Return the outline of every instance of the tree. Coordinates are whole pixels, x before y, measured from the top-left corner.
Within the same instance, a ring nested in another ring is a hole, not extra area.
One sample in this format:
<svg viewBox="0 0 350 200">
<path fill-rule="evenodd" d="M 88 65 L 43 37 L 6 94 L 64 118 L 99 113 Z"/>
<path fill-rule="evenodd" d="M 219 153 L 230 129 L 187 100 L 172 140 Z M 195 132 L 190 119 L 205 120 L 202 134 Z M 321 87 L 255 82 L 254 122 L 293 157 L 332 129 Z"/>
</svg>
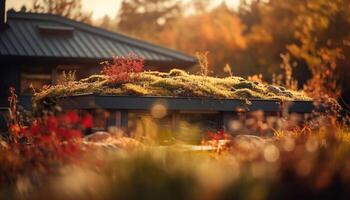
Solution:
<svg viewBox="0 0 350 200">
<path fill-rule="evenodd" d="M 123 0 L 118 18 L 119 18 L 118 29 L 119 30 L 128 34 L 143 38 L 153 34 L 155 34 L 163 30 L 173 21 L 180 16 L 181 12 L 181 6 L 180 1 L 176 0 Z"/>
<path fill-rule="evenodd" d="M 246 27 L 244 34 L 247 43 L 247 47 L 239 56 L 237 62 L 244 70 L 241 75 L 249 75 L 255 72 L 263 74 L 266 79 L 271 80 L 273 74 L 278 74 L 283 71 L 279 67 L 282 61 L 280 54 L 286 52 L 286 45 L 292 43 L 297 42 L 293 35 L 294 27 L 292 21 L 294 17 L 293 10 L 291 6 L 293 2 L 280 0 L 279 2 L 273 0 L 269 1 L 253 0 L 248 3 L 246 1 L 242 1 L 238 13 L 239 18 Z"/>
<path fill-rule="evenodd" d="M 113 21 L 115 20 L 113 20 L 107 15 L 105 15 L 102 19 L 100 24 L 98 25 L 101 27 L 105 29 L 114 30 L 114 28 L 117 28 L 113 25 Z"/>
<path fill-rule="evenodd" d="M 246 48 L 246 42 L 242 34 L 244 29 L 239 19 L 233 11 L 229 10 L 225 4 L 222 5 L 207 12 L 202 12 L 192 15 L 180 18 L 171 26 L 160 33 L 153 41 L 188 53 L 194 55 L 197 51 L 202 52 L 209 51 L 209 63 L 210 70 L 214 72 L 217 75 L 225 75 L 223 68 L 227 63 L 234 67 L 233 74 L 238 73 L 239 69 L 235 61 L 239 52 Z"/>
<path fill-rule="evenodd" d="M 79 21 L 87 23 L 91 23 L 91 17 L 92 13 L 86 13 L 82 11 L 82 9 L 81 0 L 32 0 L 33 2 L 31 11 L 34 12 L 45 13 L 49 13 L 58 15 Z"/>
<path fill-rule="evenodd" d="M 350 89 L 348 81 L 349 76 L 341 72 L 350 67 L 349 59 L 341 59 L 350 57 L 350 50 L 345 41 L 349 41 L 350 23 L 349 17 L 350 5 L 348 0 L 336 0 L 332 1 L 324 0 L 296 0 L 292 1 L 278 0 L 271 0 L 267 1 L 259 0 L 254 0 L 249 3 L 242 4 L 239 13 L 240 18 L 247 27 L 246 31 L 244 35 L 247 41 L 247 49 L 240 55 L 241 61 L 238 62 L 249 68 L 249 65 L 259 65 L 271 72 L 276 72 L 278 64 L 281 62 L 280 55 L 290 55 L 291 66 L 298 66 L 294 70 L 294 75 L 304 83 L 309 79 L 306 86 L 306 90 L 318 97 L 322 93 L 329 96 L 337 97 L 339 93 L 339 83 Z M 255 63 L 249 64 L 249 60 L 255 58 Z M 340 80 L 337 85 L 336 79 Z M 310 76 L 305 76 L 305 74 L 310 74 Z M 247 57 L 251 59 L 245 59 Z"/>
</svg>

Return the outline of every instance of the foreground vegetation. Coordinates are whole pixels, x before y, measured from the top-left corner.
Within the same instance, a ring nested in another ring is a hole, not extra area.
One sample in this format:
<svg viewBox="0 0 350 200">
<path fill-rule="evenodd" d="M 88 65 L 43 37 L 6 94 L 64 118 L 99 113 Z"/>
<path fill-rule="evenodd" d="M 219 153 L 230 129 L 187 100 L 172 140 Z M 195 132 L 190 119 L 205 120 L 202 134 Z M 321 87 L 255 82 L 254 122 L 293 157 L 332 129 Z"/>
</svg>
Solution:
<svg viewBox="0 0 350 200">
<path fill-rule="evenodd" d="M 324 113 L 312 113 L 302 125 L 298 121 L 298 116 L 282 112 L 280 117 L 265 117 L 264 112 L 250 113 L 243 118 L 231 122 L 235 135 L 228 135 L 224 131 L 203 133 L 201 145 L 190 145 L 174 137 L 171 142 L 153 142 L 126 137 L 125 132 L 115 127 L 109 127 L 108 132 L 98 133 L 85 137 L 83 133 L 92 128 L 94 117 L 88 114 L 81 116 L 74 112 L 62 112 L 59 108 L 50 113 L 43 110 L 42 114 L 32 118 L 26 123 L 22 122 L 16 107 L 17 97 L 12 88 L 9 100 L 13 115 L 9 129 L 10 135 L 9 140 L 0 140 L 0 197 L 6 199 L 199 199 L 331 199 L 348 199 L 350 194 L 347 189 L 350 185 L 350 132 L 347 126 L 339 120 L 339 106 L 334 99 L 317 102 L 321 104 L 332 103 Z M 208 76 L 204 67 L 201 75 L 192 75 L 180 70 L 174 69 L 167 73 L 143 71 L 143 60 L 136 58 L 115 58 L 110 62 L 105 64 L 101 73 L 76 82 L 71 72 L 57 85 L 46 87 L 34 95 L 34 103 L 38 105 L 37 109 L 44 109 L 45 100 L 80 94 L 161 96 L 190 96 L 210 98 L 266 99 L 289 100 L 311 100 L 302 93 L 275 86 L 247 80 L 237 77 L 218 78 Z M 253 130 L 259 135 L 268 129 L 273 131 L 273 137 L 241 135 L 246 129 Z M 195 131 L 193 126 L 186 135 Z"/>
<path fill-rule="evenodd" d="M 88 114 L 81 116 L 74 112 L 64 112 L 48 113 L 36 118 L 32 118 L 29 124 L 23 123 L 16 107 L 17 98 L 12 89 L 12 95 L 9 99 L 13 115 L 9 128 L 10 136 L 8 140 L 0 139 L 0 199 L 209 199 L 331 199 L 348 199 L 350 194 L 347 189 L 350 185 L 350 132 L 348 127 L 338 121 L 336 115 L 331 115 L 332 112 L 316 113 L 303 125 L 293 124 L 294 116 L 287 113 L 279 118 L 275 117 L 274 127 L 269 127 L 269 120 L 265 119 L 263 113 L 257 113 L 260 117 L 240 122 L 234 121 L 235 135 L 229 135 L 222 131 L 208 134 L 199 145 L 190 145 L 177 140 L 164 147 L 155 142 L 144 142 L 127 137 L 123 131 L 115 127 L 109 127 L 109 132 L 83 137 L 86 130 L 91 129 L 94 118 Z M 246 128 L 259 131 L 269 128 L 274 130 L 274 137 L 259 137 L 239 134 Z M 106 80 L 118 84 L 110 77 Z M 249 122 L 249 127 L 244 127 Z"/>
<path fill-rule="evenodd" d="M 344 199 L 348 199 L 350 195 L 348 189 L 350 185 L 350 129 L 329 113 L 314 113 L 312 118 L 302 126 L 293 123 L 294 116 L 287 113 L 280 118 L 276 118 L 277 127 L 266 127 L 275 129 L 273 137 L 261 137 L 245 135 L 239 135 L 241 129 L 236 129 L 237 135 L 228 135 L 223 132 L 211 133 L 204 137 L 201 145 L 193 146 L 180 141 L 174 142 L 167 146 L 154 145 L 126 137 L 123 131 L 115 127 L 110 127 L 109 132 L 83 137 L 84 131 L 92 126 L 94 118 L 90 115 L 80 116 L 74 112 L 50 114 L 35 118 L 27 125 L 22 124 L 19 116 L 14 115 L 9 128 L 10 134 L 9 140 L 0 140 L 0 199 L 209 199 Z M 258 117 L 249 128 L 253 130 L 258 130 L 270 124 L 263 118 Z M 16 98 L 14 92 L 10 98 L 12 113 L 17 113 L 15 104 Z"/>
<path fill-rule="evenodd" d="M 75 116 L 71 113 L 58 118 L 55 126 L 49 123 L 46 128 L 39 123 L 41 133 L 37 132 L 33 125 L 27 135 L 31 142 L 26 144 L 14 144 L 1 141 L 0 156 L 1 165 L 0 170 L 1 183 L 0 197 L 6 199 L 164 199 L 348 199 L 350 194 L 347 189 L 350 185 L 350 131 L 326 117 L 321 117 L 304 127 L 287 130 L 278 130 L 272 138 L 262 138 L 251 136 L 228 136 L 224 138 L 209 138 L 203 142 L 202 148 L 186 145 L 180 143 L 169 146 L 151 146 L 123 136 L 119 131 L 109 133 L 106 137 L 98 138 L 81 138 L 79 134 L 64 130 L 77 130 L 70 126 L 74 124 Z M 56 130 L 56 134 L 47 132 Z"/>
<path fill-rule="evenodd" d="M 274 128 L 274 136 L 269 138 L 239 135 L 244 131 L 236 130 L 237 135 L 215 134 L 205 138 L 200 146 L 191 146 L 178 141 L 168 146 L 150 145 L 124 136 L 121 130 L 115 129 L 96 138 L 83 138 L 84 129 L 91 127 L 93 117 L 85 116 L 81 119 L 74 113 L 47 115 L 31 119 L 30 124 L 26 125 L 15 122 L 10 126 L 11 140 L 0 140 L 0 199 L 192 199 L 350 199 L 350 132 L 348 127 L 338 121 L 344 117 L 334 111 L 318 114 L 300 126 L 293 124 L 293 116 L 285 116 L 275 121 L 278 126 Z M 303 78 L 307 79 L 308 68 L 312 76 L 305 86 L 306 92 L 321 104 L 330 97 L 339 98 L 339 81 L 334 75 L 339 74 L 344 85 L 348 85 L 347 73 L 342 73 L 349 63 L 348 58 L 349 34 L 338 27 L 349 27 L 348 17 L 349 2 L 320 0 L 300 1 L 273 0 L 267 1 L 256 0 L 249 4 L 244 3 L 236 14 L 223 6 L 214 10 L 198 12 L 195 16 L 180 17 L 175 24 L 169 19 L 158 34 L 149 26 L 159 19 L 170 12 L 155 12 L 154 20 L 143 20 L 152 10 L 142 16 L 138 12 L 139 5 L 135 4 L 134 15 L 122 11 L 119 28 L 122 28 L 122 22 L 143 21 L 147 23 L 144 28 L 135 25 L 125 26 L 124 32 L 139 31 L 133 35 L 149 34 L 156 42 L 171 46 L 193 53 L 198 50 L 211 50 L 210 59 L 217 67 L 210 69 L 223 75 L 221 66 L 227 63 L 232 65 L 235 74 L 250 75 L 259 71 L 265 76 L 278 71 L 281 52 L 286 77 L 276 77 L 287 88 L 250 81 L 237 77 L 233 77 L 229 66 L 230 77 L 224 78 L 209 77 L 207 73 L 192 75 L 180 70 L 173 70 L 168 73 L 143 72 L 141 63 L 116 60 L 100 74 L 79 81 L 69 78 L 58 85 L 46 87 L 35 95 L 34 100 L 40 106 L 46 99 L 79 94 L 165 96 L 190 96 L 216 98 L 299 100 L 308 100 L 305 94 L 288 90 L 298 85 L 291 79 L 296 65 L 302 68 Z M 264 119 L 252 123 L 258 131 L 267 126 Z M 195 27 L 197 31 L 182 32 Z M 124 3 L 125 8 L 131 5 Z"/>
</svg>

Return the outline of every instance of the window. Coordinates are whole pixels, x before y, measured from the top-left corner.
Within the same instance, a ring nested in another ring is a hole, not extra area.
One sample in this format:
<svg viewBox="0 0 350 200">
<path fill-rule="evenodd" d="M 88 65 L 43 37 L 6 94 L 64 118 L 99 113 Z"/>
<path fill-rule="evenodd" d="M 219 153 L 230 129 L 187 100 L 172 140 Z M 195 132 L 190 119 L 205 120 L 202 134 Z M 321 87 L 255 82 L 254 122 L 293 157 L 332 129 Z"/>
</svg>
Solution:
<svg viewBox="0 0 350 200">
<path fill-rule="evenodd" d="M 79 110 L 80 117 L 83 117 L 88 114 L 92 116 L 92 132 L 103 131 L 113 131 L 117 130 L 114 128 L 121 128 L 121 112 L 119 111 L 114 110 L 98 109 L 88 109 L 84 110 Z M 111 132 L 109 133 L 113 133 L 115 132 Z"/>
<path fill-rule="evenodd" d="M 107 126 L 107 121 L 109 118 L 111 113 L 109 111 L 102 109 L 95 109 L 97 110 L 92 110 L 91 113 L 93 117 L 93 130 L 96 131 L 102 131 L 106 130 Z"/>
<path fill-rule="evenodd" d="M 73 80 L 78 80 L 89 77 L 90 75 L 98 73 L 100 69 L 99 68 L 95 66 L 81 65 L 59 65 L 54 69 L 53 73 L 54 75 L 53 79 L 55 84 L 64 82 L 65 79 L 64 76 L 65 73 L 66 79 L 70 80 L 75 79 Z"/>
<path fill-rule="evenodd" d="M 172 125 L 172 114 L 169 114 L 162 118 L 158 119 L 152 117 L 150 113 L 140 111 L 128 112 L 128 128 L 131 134 L 131 136 L 142 140 L 146 142 L 150 142 L 151 143 L 155 142 L 164 143 L 171 140 L 173 136 L 172 133 L 173 126 Z"/>
<path fill-rule="evenodd" d="M 176 112 L 178 111 L 169 112 L 165 117 L 158 119 L 153 117 L 149 112 L 145 111 L 134 111 L 128 113 L 128 129 L 131 133 L 131 136 L 140 139 L 148 141 L 155 141 L 166 144 L 167 142 L 171 142 L 175 139 L 187 142 L 193 144 L 199 144 L 209 131 L 215 132 L 220 129 L 221 120 L 220 116 L 218 112 L 182 112 L 184 111 Z"/>
<path fill-rule="evenodd" d="M 53 71 L 54 76 L 53 79 L 53 83 L 58 84 L 63 83 L 66 81 L 68 81 L 77 80 L 79 75 L 79 66 L 75 65 L 58 65 Z"/>
<path fill-rule="evenodd" d="M 45 85 L 50 85 L 51 83 L 52 78 L 51 74 L 51 70 L 39 67 L 35 67 L 35 71 L 34 69 L 27 69 L 21 70 L 20 90 L 21 95 L 22 94 L 33 94 L 33 90 L 38 91 Z"/>
<path fill-rule="evenodd" d="M 220 117 L 219 113 L 215 112 L 186 112 L 180 111 L 177 122 L 177 128 L 176 126 L 177 132 L 176 130 L 177 134 L 176 133 L 177 138 L 188 142 L 190 143 L 197 144 L 205 137 L 208 132 L 215 132 L 219 130 L 220 128 Z"/>
</svg>

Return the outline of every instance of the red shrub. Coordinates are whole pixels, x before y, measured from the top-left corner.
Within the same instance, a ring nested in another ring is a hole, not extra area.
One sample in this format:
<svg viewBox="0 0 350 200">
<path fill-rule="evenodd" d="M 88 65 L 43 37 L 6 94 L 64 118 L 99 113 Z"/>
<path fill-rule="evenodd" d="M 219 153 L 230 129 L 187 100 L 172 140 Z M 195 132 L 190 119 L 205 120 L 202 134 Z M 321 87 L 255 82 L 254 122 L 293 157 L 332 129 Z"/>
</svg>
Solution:
<svg viewBox="0 0 350 200">
<path fill-rule="evenodd" d="M 113 57 L 112 61 L 108 62 L 103 62 L 102 64 L 103 68 L 101 72 L 103 74 L 109 77 L 110 81 L 115 84 L 126 82 L 129 80 L 129 74 L 132 73 L 138 73 L 143 71 L 144 67 L 144 59 L 137 56 L 138 55 L 132 54 L 127 55 L 129 56 L 124 57 L 124 56 L 120 57 L 116 56 L 117 57 Z"/>
<path fill-rule="evenodd" d="M 227 139 L 227 135 L 229 135 L 223 131 L 225 130 L 221 130 L 219 131 L 215 132 L 217 133 L 209 131 L 208 131 L 207 135 L 207 139 L 210 140 L 220 140 Z"/>
<path fill-rule="evenodd" d="M 92 127 L 93 121 L 92 116 L 89 114 L 84 115 L 83 117 L 79 117 L 77 113 L 72 111 L 67 113 L 56 116 L 48 116 L 38 120 L 34 120 L 29 128 L 22 128 L 20 132 L 20 137 L 30 137 L 35 144 L 36 139 L 40 141 L 42 137 L 50 136 L 52 138 L 59 141 L 65 141 L 73 139 L 78 139 L 82 137 L 84 130 Z"/>
</svg>

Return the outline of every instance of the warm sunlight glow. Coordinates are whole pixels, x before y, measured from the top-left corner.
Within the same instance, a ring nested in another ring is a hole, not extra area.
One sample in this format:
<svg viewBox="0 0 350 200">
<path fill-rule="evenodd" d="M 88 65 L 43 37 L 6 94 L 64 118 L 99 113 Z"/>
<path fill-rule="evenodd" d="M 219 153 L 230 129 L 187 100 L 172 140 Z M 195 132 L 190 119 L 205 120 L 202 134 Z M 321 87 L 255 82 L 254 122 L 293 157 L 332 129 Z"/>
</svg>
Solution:
<svg viewBox="0 0 350 200">
<path fill-rule="evenodd" d="M 350 0 L 93 0 L 0 0 L 0 199 L 203 199 L 207 200 L 236 199 L 273 200 L 290 199 L 350 199 L 350 99 L 350 34 Z"/>
<path fill-rule="evenodd" d="M 103 17 L 103 16 L 107 15 L 111 17 L 115 17 L 117 15 L 122 2 L 122 0 L 82 0 L 82 3 L 83 9 L 89 12 L 93 12 L 92 16 L 93 16 L 94 19 L 98 19 Z M 7 4 L 7 9 L 13 8 L 18 9 L 19 9 L 23 6 L 21 5 L 26 5 L 28 8 L 31 4 L 31 0 L 12 0 L 6 2 Z M 224 1 L 231 8 L 236 8 L 239 4 L 239 0 L 214 0 L 213 3 L 214 5 L 218 5 Z"/>
<path fill-rule="evenodd" d="M 117 14 L 119 10 L 122 0 L 92 0 L 94 1 L 88 0 L 82 0 L 82 4 L 84 9 L 88 11 L 92 11 L 93 13 L 93 18 L 96 19 L 101 18 L 106 15 L 110 16 L 111 17 L 115 17 Z"/>
</svg>

